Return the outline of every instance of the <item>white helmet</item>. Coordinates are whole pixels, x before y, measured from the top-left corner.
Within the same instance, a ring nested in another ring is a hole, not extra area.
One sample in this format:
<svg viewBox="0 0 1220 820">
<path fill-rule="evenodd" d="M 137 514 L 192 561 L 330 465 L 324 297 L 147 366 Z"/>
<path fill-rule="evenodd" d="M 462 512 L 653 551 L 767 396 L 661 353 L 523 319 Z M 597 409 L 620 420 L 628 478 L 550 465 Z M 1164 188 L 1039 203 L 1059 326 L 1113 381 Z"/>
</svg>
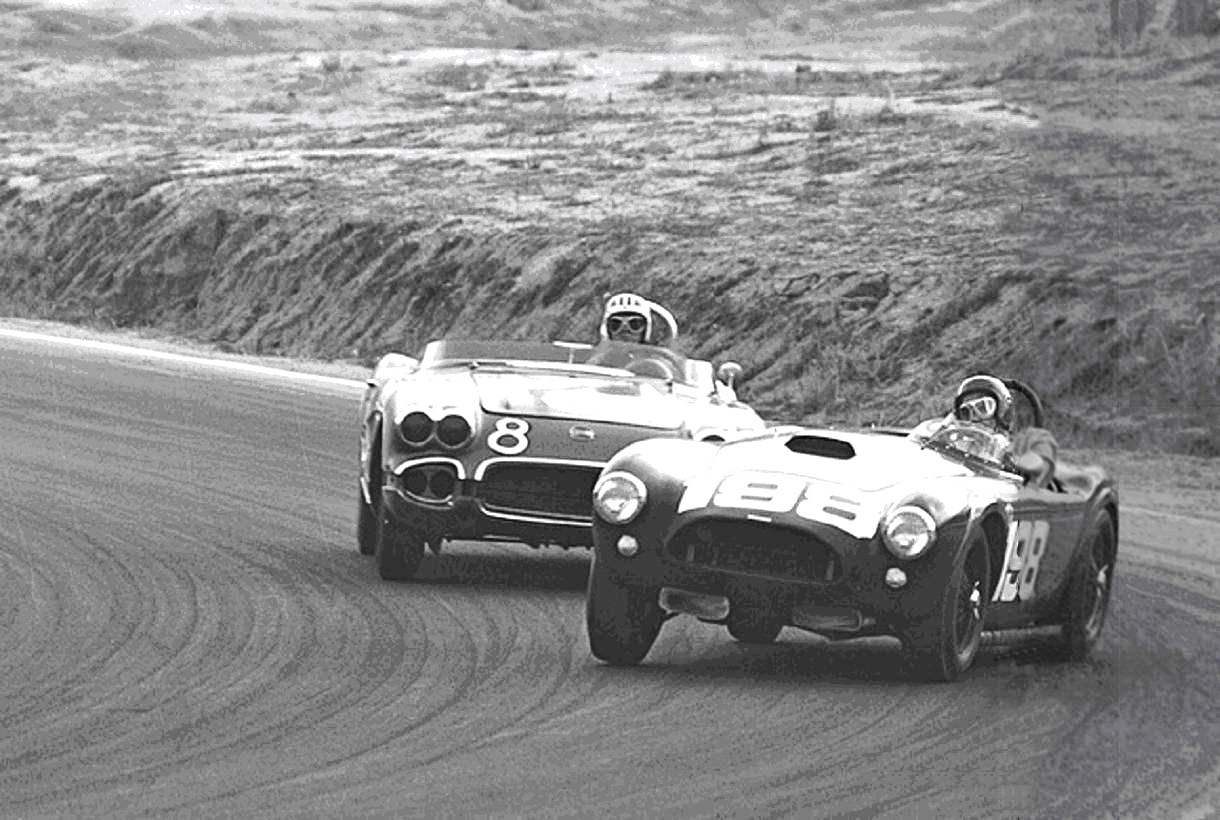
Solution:
<svg viewBox="0 0 1220 820">
<path fill-rule="evenodd" d="M 624 292 L 613 295 L 606 302 L 600 329 L 601 339 L 609 339 L 608 321 L 612 315 L 633 314 L 642 318 L 644 322 L 643 342 L 654 344 L 661 344 L 674 340 L 677 335 L 676 321 L 670 311 L 658 304 L 633 293 Z"/>
<path fill-rule="evenodd" d="M 998 429 L 1008 432 L 1012 431 L 1014 420 L 1014 400 L 1007 386 L 1000 379 L 987 375 L 976 375 L 966 379 L 959 385 L 954 402 L 954 415 L 958 420 L 972 422 L 992 422 Z"/>
</svg>

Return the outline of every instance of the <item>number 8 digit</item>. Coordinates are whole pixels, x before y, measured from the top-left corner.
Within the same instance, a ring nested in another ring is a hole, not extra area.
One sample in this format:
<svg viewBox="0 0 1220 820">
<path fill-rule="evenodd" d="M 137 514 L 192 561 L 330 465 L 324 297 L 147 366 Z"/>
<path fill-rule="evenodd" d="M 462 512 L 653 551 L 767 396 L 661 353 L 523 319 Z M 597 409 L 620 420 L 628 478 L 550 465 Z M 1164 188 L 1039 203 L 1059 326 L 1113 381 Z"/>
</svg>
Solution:
<svg viewBox="0 0 1220 820">
<path fill-rule="evenodd" d="M 529 425 L 525 420 L 514 418 L 502 418 L 497 421 L 494 429 L 488 438 L 487 445 L 491 450 L 504 455 L 517 455 L 523 452 L 528 448 L 529 442 L 527 436 Z"/>
<path fill-rule="evenodd" d="M 1041 560 L 1044 555 L 1049 532 L 1049 524 L 1045 521 L 1035 521 L 1033 525 L 1025 560 L 1021 570 L 1018 592 L 1021 601 L 1030 601 L 1034 596 L 1035 588 Z"/>
</svg>

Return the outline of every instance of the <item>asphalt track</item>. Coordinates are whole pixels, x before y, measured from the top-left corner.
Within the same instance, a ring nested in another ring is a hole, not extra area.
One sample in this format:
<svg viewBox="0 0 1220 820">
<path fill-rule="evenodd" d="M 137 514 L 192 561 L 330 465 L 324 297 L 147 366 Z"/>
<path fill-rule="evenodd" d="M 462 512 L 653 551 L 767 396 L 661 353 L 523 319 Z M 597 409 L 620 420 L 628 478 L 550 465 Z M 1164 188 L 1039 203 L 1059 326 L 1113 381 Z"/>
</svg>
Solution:
<svg viewBox="0 0 1220 820">
<path fill-rule="evenodd" d="M 354 548 L 357 389 L 337 383 L 304 381 L 0 336 L 0 816 L 511 816 L 1212 817 L 1220 810 L 1220 575 L 1215 567 L 1220 519 L 1214 509 L 1164 517 L 1140 506 L 1139 488 L 1126 488 L 1117 583 L 1105 640 L 1094 661 L 1084 664 L 1034 662 L 1032 654 L 990 650 L 963 681 L 948 686 L 905 681 L 894 646 L 882 640 L 834 645 L 790 629 L 773 648 L 737 646 L 721 628 L 681 619 L 668 623 L 644 667 L 625 670 L 603 667 L 589 656 L 581 617 L 588 553 L 494 545 L 455 545 L 414 583 L 385 584 Z"/>
</svg>

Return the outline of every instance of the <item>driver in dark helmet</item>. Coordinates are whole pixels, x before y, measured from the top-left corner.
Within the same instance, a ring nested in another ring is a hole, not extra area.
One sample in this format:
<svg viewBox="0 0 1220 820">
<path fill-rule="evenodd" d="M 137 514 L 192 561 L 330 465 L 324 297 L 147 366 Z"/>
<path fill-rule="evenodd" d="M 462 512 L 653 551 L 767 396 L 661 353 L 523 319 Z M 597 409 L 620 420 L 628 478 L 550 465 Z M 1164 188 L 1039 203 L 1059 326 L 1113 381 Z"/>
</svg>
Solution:
<svg viewBox="0 0 1220 820">
<path fill-rule="evenodd" d="M 603 340 L 656 345 L 667 345 L 677 337 L 677 325 L 670 311 L 658 304 L 633 293 L 620 293 L 612 296 L 606 302 L 599 334 Z"/>
<path fill-rule="evenodd" d="M 981 457 L 1007 463 L 1035 486 L 1047 486 L 1053 477 L 1057 458 L 1057 442 L 1051 433 L 1043 428 L 1030 426 L 1014 433 L 1015 411 L 1011 392 L 1001 379 L 981 374 L 966 378 L 957 388 L 952 412 L 943 418 L 924 421 L 911 434 L 923 438 L 938 436 L 943 432 L 951 436 L 956 432 L 976 431 L 987 435 L 960 436 L 958 440 L 970 443 L 965 449 Z"/>
</svg>

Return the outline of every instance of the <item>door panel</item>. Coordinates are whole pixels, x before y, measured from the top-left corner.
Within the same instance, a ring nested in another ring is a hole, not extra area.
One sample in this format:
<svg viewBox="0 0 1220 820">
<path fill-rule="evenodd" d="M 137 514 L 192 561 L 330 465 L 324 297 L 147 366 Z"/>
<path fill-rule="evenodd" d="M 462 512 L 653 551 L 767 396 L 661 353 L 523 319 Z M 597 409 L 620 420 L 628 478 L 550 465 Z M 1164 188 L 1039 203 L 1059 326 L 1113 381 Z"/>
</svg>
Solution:
<svg viewBox="0 0 1220 820">
<path fill-rule="evenodd" d="M 1005 553 L 1005 564 L 991 602 L 1002 611 L 1012 609 L 1018 617 L 1040 614 L 1053 606 L 1067 580 L 1072 554 L 1079 532 L 1084 502 L 1077 497 L 1049 490 L 1024 487 L 1014 505 L 1013 521 L 1009 530 Z"/>
</svg>

